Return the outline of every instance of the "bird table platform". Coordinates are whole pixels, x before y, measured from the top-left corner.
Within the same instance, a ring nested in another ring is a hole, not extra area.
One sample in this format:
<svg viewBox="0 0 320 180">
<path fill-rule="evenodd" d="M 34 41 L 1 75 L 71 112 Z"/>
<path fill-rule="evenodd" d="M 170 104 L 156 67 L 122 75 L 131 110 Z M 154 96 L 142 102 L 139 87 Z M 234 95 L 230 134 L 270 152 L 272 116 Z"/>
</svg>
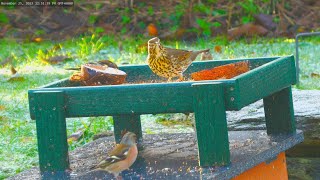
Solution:
<svg viewBox="0 0 320 180">
<path fill-rule="evenodd" d="M 292 98 L 291 85 L 296 84 L 296 73 L 294 57 L 290 56 L 274 57 L 228 60 L 220 60 L 197 62 L 193 62 L 184 74 L 187 78 L 193 72 L 236 62 L 249 61 L 251 70 L 231 79 L 219 80 L 172 82 L 167 83 L 154 74 L 147 65 L 123 66 L 119 69 L 127 73 L 127 84 L 103 86 L 89 86 L 83 87 L 67 79 L 52 83 L 37 89 L 29 90 L 29 105 L 31 118 L 36 120 L 40 170 L 42 174 L 53 175 L 66 170 L 70 168 L 66 129 L 66 118 L 75 117 L 106 116 L 113 116 L 115 140 L 119 142 L 122 130 L 127 130 L 136 133 L 141 143 L 142 137 L 140 115 L 145 114 L 170 113 L 184 113 L 195 112 L 195 118 L 199 165 L 203 167 L 224 166 L 234 167 L 230 157 L 230 150 L 227 126 L 226 111 L 236 111 L 258 100 L 263 99 L 264 105 L 267 134 L 272 135 L 286 134 L 293 138 L 302 135 L 296 132 Z"/>
</svg>

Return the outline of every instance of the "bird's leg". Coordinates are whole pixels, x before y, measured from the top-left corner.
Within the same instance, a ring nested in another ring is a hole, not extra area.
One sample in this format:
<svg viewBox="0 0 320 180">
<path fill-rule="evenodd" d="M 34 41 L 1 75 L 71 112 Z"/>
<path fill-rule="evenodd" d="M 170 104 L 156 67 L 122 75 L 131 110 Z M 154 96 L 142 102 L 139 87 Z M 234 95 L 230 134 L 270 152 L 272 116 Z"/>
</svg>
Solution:
<svg viewBox="0 0 320 180">
<path fill-rule="evenodd" d="M 118 176 L 120 175 L 116 176 L 116 179 L 118 180 L 122 180 L 122 176 Z"/>
</svg>

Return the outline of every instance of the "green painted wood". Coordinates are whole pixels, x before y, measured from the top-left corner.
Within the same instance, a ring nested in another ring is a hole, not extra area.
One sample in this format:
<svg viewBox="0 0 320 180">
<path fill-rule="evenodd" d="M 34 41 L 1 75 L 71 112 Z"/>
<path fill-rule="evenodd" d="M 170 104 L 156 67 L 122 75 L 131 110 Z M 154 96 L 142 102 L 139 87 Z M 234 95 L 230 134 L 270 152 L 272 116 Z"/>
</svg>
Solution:
<svg viewBox="0 0 320 180">
<path fill-rule="evenodd" d="M 292 98 L 292 93 L 291 86 L 290 86 L 267 97 L 263 99 L 266 122 L 267 132 L 269 134 L 291 133 L 293 133 L 297 132 L 296 131 L 293 105 Z"/>
<path fill-rule="evenodd" d="M 137 140 L 140 141 L 142 140 L 142 131 L 141 124 L 140 115 L 132 114 L 128 114 L 124 115 L 121 115 L 113 116 L 114 128 L 114 133 L 116 142 L 119 143 L 121 140 L 121 132 L 125 130 L 128 131 L 135 133 L 137 136 Z"/>
<path fill-rule="evenodd" d="M 66 100 L 66 117 L 79 117 L 117 115 L 132 113 L 137 114 L 175 113 L 176 112 L 193 112 L 193 91 L 191 85 L 195 82 L 179 82 L 177 83 L 157 83 L 149 84 L 127 85 L 102 86 L 96 87 L 47 88 L 44 89 L 47 91 L 53 91 L 60 90 L 65 92 Z M 33 93 L 42 90 L 29 90 L 29 106 L 31 117 L 33 117 L 34 111 L 32 99 Z M 223 80 L 221 81 L 206 81 L 209 82 L 224 82 L 224 84 L 234 83 L 234 80 Z"/>
<path fill-rule="evenodd" d="M 49 172 L 64 171 L 69 169 L 68 146 L 67 142 L 65 110 L 64 106 L 65 100 L 63 92 L 55 91 L 49 91 L 47 92 L 44 91 L 40 92 L 36 92 L 34 97 L 36 126 L 37 132 L 38 145 L 40 168 L 41 172 Z"/>
<path fill-rule="evenodd" d="M 42 88 L 47 91 L 64 91 L 66 95 L 66 117 L 76 117 L 99 116 L 112 115 L 127 114 L 132 112 L 138 114 L 161 113 L 193 112 L 192 101 L 193 103 L 193 92 L 191 86 L 194 82 L 179 82 L 175 83 L 153 83 L 141 84 L 87 87 L 51 88 Z M 261 66 L 235 78 L 236 79 L 213 81 L 200 81 L 203 82 L 223 82 L 226 87 L 225 92 L 226 110 L 237 110 L 253 102 L 263 98 L 283 88 L 295 83 L 295 75 L 294 60 L 292 56 L 278 59 Z M 29 101 L 30 105 L 30 112 L 32 119 L 34 113 L 32 101 Z M 42 90 L 29 90 L 29 97 L 34 92 Z M 263 61 L 261 60 L 251 60 L 254 61 Z"/>
<path fill-rule="evenodd" d="M 236 77 L 234 96 L 229 97 L 228 101 L 233 101 L 233 104 L 236 105 L 235 110 L 241 109 L 243 107 L 258 100 L 268 96 L 278 91 L 291 85 L 296 83 L 296 73 L 294 57 L 292 56 L 286 56 L 288 57 L 283 57 L 263 65 L 243 74 Z"/>
<path fill-rule="evenodd" d="M 215 67 L 226 64 L 238 62 L 246 60 L 250 61 L 250 69 L 253 69 L 264 64 L 279 58 L 280 57 L 263 57 L 259 58 L 255 58 L 233 59 L 218 60 L 206 61 L 196 61 L 192 63 L 189 67 L 184 73 L 185 77 L 189 78 L 191 73 L 194 72 L 201 70 Z M 159 80 L 161 79 L 165 81 L 167 80 L 158 76 L 153 73 L 148 66 L 149 65 L 128 65 L 126 66 L 120 66 L 119 69 L 125 71 L 128 75 L 126 79 L 127 82 L 132 83 L 143 81 Z M 42 88 L 67 87 L 79 86 L 81 84 L 74 82 L 70 82 L 68 78 L 62 80 L 45 85 Z"/>
<path fill-rule="evenodd" d="M 200 162 L 200 165 L 203 166 L 226 165 L 230 163 L 230 156 L 227 125 L 226 115 L 226 111 L 224 97 L 224 88 L 223 84 L 219 83 L 197 83 L 192 86 L 194 90 L 194 94 L 195 98 L 193 103 L 195 116 L 198 145 Z"/>
</svg>

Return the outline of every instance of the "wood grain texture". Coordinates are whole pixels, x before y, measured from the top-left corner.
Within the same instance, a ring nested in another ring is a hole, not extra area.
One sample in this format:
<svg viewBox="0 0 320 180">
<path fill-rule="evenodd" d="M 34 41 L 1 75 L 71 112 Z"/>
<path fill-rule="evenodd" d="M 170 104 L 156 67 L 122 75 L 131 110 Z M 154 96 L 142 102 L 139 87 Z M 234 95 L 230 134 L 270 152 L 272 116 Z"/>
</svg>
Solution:
<svg viewBox="0 0 320 180">
<path fill-rule="evenodd" d="M 296 130 L 293 105 L 292 98 L 292 92 L 291 87 L 288 87 L 267 97 L 263 99 L 266 123 L 267 131 L 268 134 L 292 133 L 296 133 Z"/>
<path fill-rule="evenodd" d="M 240 109 L 245 106 L 270 95 L 282 89 L 292 85 L 296 83 L 296 72 L 294 58 L 293 56 L 286 56 L 288 57 L 283 57 L 261 66 L 254 69 L 235 78 L 236 79 L 235 96 L 229 99 L 235 101 L 235 105 L 237 105 L 236 110 Z"/>
<path fill-rule="evenodd" d="M 40 170 L 43 172 L 49 172 L 64 171 L 69 168 L 68 147 L 67 140 L 66 127 L 65 110 L 64 105 L 65 101 L 63 92 L 55 91 L 49 92 L 39 92 L 35 93 L 34 99 L 35 103 L 35 114 L 37 134 L 38 144 Z"/>
<path fill-rule="evenodd" d="M 128 115 L 123 115 L 113 116 L 114 128 L 114 132 L 116 143 L 120 143 L 121 139 L 122 139 L 121 132 L 124 131 L 129 131 L 135 133 L 137 136 L 137 140 L 140 141 L 142 140 L 142 131 L 141 124 L 140 115 L 132 114 L 126 114 Z"/>
<path fill-rule="evenodd" d="M 230 163 L 230 156 L 227 125 L 226 115 L 226 111 L 224 99 L 224 88 L 223 84 L 219 83 L 199 83 L 192 86 L 194 90 L 194 107 L 196 126 L 199 153 L 200 165 L 203 166 L 226 165 Z"/>
</svg>

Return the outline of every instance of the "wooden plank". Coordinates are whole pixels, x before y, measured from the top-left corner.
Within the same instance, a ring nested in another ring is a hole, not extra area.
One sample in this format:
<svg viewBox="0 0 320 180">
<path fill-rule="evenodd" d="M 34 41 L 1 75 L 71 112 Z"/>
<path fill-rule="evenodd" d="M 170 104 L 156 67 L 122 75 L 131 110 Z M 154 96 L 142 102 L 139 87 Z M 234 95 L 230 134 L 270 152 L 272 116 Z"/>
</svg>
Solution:
<svg viewBox="0 0 320 180">
<path fill-rule="evenodd" d="M 66 96 L 66 117 L 77 117 L 113 115 L 127 114 L 132 112 L 138 114 L 161 113 L 193 112 L 192 102 L 193 92 L 190 86 L 195 82 L 180 82 L 178 83 L 151 83 L 143 84 L 106 86 L 92 87 L 85 87 L 53 88 L 44 88 L 36 90 L 29 90 L 29 96 L 32 97 L 33 92 L 44 90 L 49 91 L 64 91 Z M 244 102 L 239 101 L 239 88 L 233 78 L 229 80 L 209 81 L 200 81 L 203 82 L 224 82 L 226 86 L 226 94 L 225 98 L 227 110 L 231 110 L 238 109 L 240 104 Z M 227 62 L 225 61 L 196 62 L 194 67 L 218 65 L 225 63 L 229 63 L 242 60 L 231 60 Z M 274 56 L 273 58 L 261 58 L 251 59 L 252 63 L 250 64 L 254 67 L 266 62 L 274 60 Z M 33 118 L 34 112 L 31 98 L 29 98 L 30 110 L 31 118 Z M 52 84 L 46 87 L 54 87 L 62 85 L 67 81 L 62 81 L 57 84 Z M 241 78 L 244 79 L 252 80 L 252 74 L 249 78 Z M 133 71 L 144 73 L 142 69 L 138 71 Z M 148 68 L 145 64 L 144 69 Z M 255 97 L 255 99 L 263 97 Z M 143 66 L 137 66 L 141 68 Z"/>
<path fill-rule="evenodd" d="M 196 61 L 191 64 L 184 74 L 186 78 L 190 78 L 190 74 L 193 72 L 199 71 L 200 70 L 212 68 L 218 66 L 237 62 L 246 60 L 250 61 L 250 69 L 253 69 L 264 64 L 279 58 L 280 57 L 263 57 L 259 58 L 255 58 L 233 59 L 218 60 L 206 61 Z M 119 69 L 126 72 L 128 76 L 127 75 L 126 81 L 130 83 L 134 83 L 138 81 L 144 81 L 159 80 L 161 79 L 165 81 L 167 80 L 158 76 L 152 72 L 148 66 L 149 65 L 128 65 L 126 66 L 120 66 Z M 68 78 L 62 80 L 45 85 L 40 88 L 44 88 L 65 87 L 79 86 L 80 84 L 76 82 L 70 82 Z"/>
<path fill-rule="evenodd" d="M 194 106 L 195 117 L 198 145 L 200 164 L 201 166 L 205 166 L 226 165 L 230 163 L 230 156 L 227 125 L 226 115 L 226 111 L 224 99 L 224 88 L 223 84 L 219 83 L 199 83 L 192 86 L 194 90 L 194 96 L 195 96 L 193 104 Z"/>
<path fill-rule="evenodd" d="M 235 85 L 234 97 L 230 97 L 230 101 L 233 99 L 235 107 L 233 109 L 238 110 L 247 105 L 265 97 L 291 85 L 296 83 L 296 72 L 294 58 L 293 56 L 286 56 L 288 57 L 283 57 L 269 63 L 263 65 L 259 67 L 241 75 L 238 76 L 234 79 L 236 80 Z"/>
<path fill-rule="evenodd" d="M 116 143 L 120 143 L 122 137 L 121 134 L 122 131 L 129 131 L 135 133 L 137 136 L 137 140 L 140 141 L 142 140 L 142 131 L 141 124 L 140 115 L 132 114 L 125 114 L 127 115 L 123 115 L 113 116 L 114 128 L 114 132 Z"/>
<path fill-rule="evenodd" d="M 296 130 L 293 105 L 292 98 L 292 92 L 291 87 L 288 87 L 267 97 L 263 99 L 266 122 L 267 132 L 269 134 L 291 133 L 294 133 L 296 132 Z"/>
<path fill-rule="evenodd" d="M 157 83 L 149 84 L 127 85 L 102 86 L 96 87 L 86 87 L 54 88 L 45 88 L 46 91 L 53 91 L 60 90 L 65 92 L 66 100 L 66 117 L 78 117 L 99 116 L 129 114 L 129 113 L 138 114 L 172 113 L 181 112 L 193 112 L 193 90 L 191 86 L 195 82 L 179 82 L 177 83 Z M 32 119 L 35 112 L 33 98 L 35 94 L 32 93 L 43 90 L 29 90 L 29 106 L 31 117 Z M 235 82 L 232 80 L 222 80 L 220 81 L 205 81 L 208 82 L 222 82 L 227 85 Z"/>
<path fill-rule="evenodd" d="M 184 75 L 186 78 L 190 78 L 190 74 L 192 73 L 200 70 L 212 68 L 218 66 L 227 64 L 234 63 L 247 60 L 250 61 L 251 66 L 251 70 L 252 69 L 266 63 L 276 59 L 280 57 L 264 57 L 262 58 L 254 58 L 232 59 L 219 60 L 203 61 L 197 61 L 193 62 L 185 72 Z M 131 65 L 129 66 L 120 66 L 119 68 L 127 73 L 127 82 L 133 83 L 134 82 L 142 80 L 146 81 L 155 80 L 159 80 L 161 79 L 165 81 L 168 79 L 162 78 L 154 74 L 147 65 Z"/>
<path fill-rule="evenodd" d="M 35 92 L 34 96 L 35 112 L 36 125 L 37 133 L 38 145 L 40 168 L 41 172 L 46 172 L 53 173 L 59 171 L 64 171 L 69 169 L 68 146 L 67 142 L 66 125 L 66 117 L 64 105 L 65 101 L 63 92 L 55 91 L 49 91 L 47 92 L 44 91 L 40 92 Z"/>
</svg>

